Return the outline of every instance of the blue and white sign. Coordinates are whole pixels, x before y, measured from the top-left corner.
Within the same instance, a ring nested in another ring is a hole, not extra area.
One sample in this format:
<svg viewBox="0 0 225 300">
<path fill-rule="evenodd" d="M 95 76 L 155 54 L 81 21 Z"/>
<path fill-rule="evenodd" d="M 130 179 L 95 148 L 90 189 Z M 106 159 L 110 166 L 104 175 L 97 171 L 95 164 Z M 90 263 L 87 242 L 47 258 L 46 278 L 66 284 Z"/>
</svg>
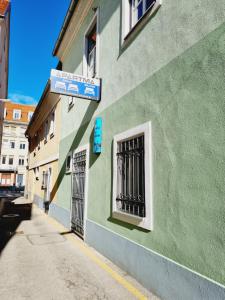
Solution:
<svg viewBox="0 0 225 300">
<path fill-rule="evenodd" d="M 94 133 L 94 139 L 93 152 L 99 154 L 97 153 L 101 153 L 102 145 L 102 119 L 103 118 L 100 117 L 96 118 L 95 122 Z"/>
<path fill-rule="evenodd" d="M 96 101 L 100 101 L 101 91 L 101 83 L 100 79 L 93 78 L 89 78 L 71 73 L 61 71 L 53 69 L 51 71 L 51 75 L 50 79 L 51 85 L 50 91 L 54 93 L 62 94 L 77 97 L 84 98 Z"/>
</svg>

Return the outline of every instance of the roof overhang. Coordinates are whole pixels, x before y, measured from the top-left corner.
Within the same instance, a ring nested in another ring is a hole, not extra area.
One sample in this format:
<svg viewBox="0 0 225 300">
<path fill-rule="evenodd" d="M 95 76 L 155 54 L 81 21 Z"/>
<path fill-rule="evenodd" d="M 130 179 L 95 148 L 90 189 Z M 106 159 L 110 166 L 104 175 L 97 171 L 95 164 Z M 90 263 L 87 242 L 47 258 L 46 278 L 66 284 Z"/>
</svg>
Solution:
<svg viewBox="0 0 225 300">
<path fill-rule="evenodd" d="M 26 130 L 25 135 L 25 136 L 29 137 L 33 137 L 41 126 L 45 120 L 48 115 L 52 110 L 59 100 L 60 99 L 60 95 L 51 93 L 50 90 L 50 80 L 48 80 L 40 100 L 35 110 Z"/>
<path fill-rule="evenodd" d="M 60 32 L 54 47 L 53 52 L 53 56 L 56 56 L 62 61 L 71 45 L 72 42 L 75 38 L 85 17 L 86 17 L 94 1 L 92 0 L 84 0 L 86 1 L 78 0 L 71 0 L 69 8 L 66 15 Z"/>
</svg>

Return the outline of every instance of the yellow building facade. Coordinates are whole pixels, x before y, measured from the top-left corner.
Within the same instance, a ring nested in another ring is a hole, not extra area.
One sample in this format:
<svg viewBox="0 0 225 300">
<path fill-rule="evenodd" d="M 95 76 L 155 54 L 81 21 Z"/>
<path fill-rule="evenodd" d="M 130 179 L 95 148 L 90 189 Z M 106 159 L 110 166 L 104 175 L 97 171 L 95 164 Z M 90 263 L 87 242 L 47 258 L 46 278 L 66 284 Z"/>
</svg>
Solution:
<svg viewBox="0 0 225 300">
<path fill-rule="evenodd" d="M 29 199 L 40 207 L 48 210 L 50 203 L 56 201 L 56 195 L 58 176 L 59 139 L 60 137 L 60 106 L 61 104 L 59 95 L 52 94 L 49 90 L 49 84 L 48 82 L 26 132 L 29 142 L 28 172 L 26 188 L 26 194 Z"/>
</svg>

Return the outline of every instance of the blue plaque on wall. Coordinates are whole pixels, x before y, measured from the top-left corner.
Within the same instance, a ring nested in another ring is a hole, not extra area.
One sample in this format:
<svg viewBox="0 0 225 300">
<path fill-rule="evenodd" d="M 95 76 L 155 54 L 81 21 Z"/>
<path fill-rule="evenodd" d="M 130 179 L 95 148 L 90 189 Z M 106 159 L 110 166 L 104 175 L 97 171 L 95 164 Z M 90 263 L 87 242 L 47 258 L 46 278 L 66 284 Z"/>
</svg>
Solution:
<svg viewBox="0 0 225 300">
<path fill-rule="evenodd" d="M 95 122 L 94 133 L 94 139 L 93 152 L 97 154 L 100 153 L 101 153 L 102 147 L 102 119 L 103 118 L 100 117 L 96 118 Z"/>
</svg>

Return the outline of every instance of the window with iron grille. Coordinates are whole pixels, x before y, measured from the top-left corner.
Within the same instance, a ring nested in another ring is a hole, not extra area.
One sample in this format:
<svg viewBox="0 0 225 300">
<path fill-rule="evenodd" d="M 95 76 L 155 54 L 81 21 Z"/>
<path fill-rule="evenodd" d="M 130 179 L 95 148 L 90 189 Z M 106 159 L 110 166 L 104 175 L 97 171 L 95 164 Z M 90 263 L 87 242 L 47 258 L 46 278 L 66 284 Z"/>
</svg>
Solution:
<svg viewBox="0 0 225 300">
<path fill-rule="evenodd" d="M 148 122 L 119 134 L 114 137 L 113 170 L 113 217 L 146 229 L 152 230 L 153 224 L 152 199 L 151 152 L 151 123 Z"/>
<path fill-rule="evenodd" d="M 120 211 L 141 217 L 145 217 L 145 183 L 144 179 L 145 175 L 144 168 L 144 135 L 139 136 L 122 142 L 118 142 L 117 149 L 117 166 L 118 170 L 117 175 L 117 195 L 116 199 L 117 203 L 117 209 Z"/>
</svg>

